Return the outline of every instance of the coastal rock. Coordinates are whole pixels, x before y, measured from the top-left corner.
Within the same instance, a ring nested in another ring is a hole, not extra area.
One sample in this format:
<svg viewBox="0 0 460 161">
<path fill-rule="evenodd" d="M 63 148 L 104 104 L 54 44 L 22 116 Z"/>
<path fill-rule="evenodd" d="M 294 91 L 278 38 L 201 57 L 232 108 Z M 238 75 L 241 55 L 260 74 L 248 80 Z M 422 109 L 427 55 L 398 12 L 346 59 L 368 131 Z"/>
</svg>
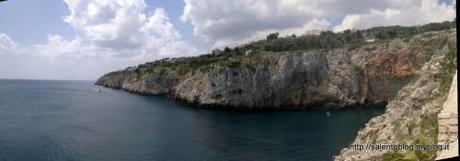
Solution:
<svg viewBox="0 0 460 161">
<path fill-rule="evenodd" d="M 443 105 L 449 92 L 442 90 L 442 81 L 447 85 L 451 85 L 450 81 L 439 80 L 445 75 L 447 70 L 449 70 L 448 74 L 453 74 L 447 78 L 452 78 L 456 68 L 456 64 L 445 65 L 449 61 L 454 62 L 456 55 L 456 47 L 445 45 L 439 50 L 433 50 L 431 57 L 419 70 L 415 72 L 413 80 L 402 88 L 394 97 L 389 100 L 385 113 L 377 117 L 371 119 L 359 133 L 351 145 L 433 145 L 438 143 L 438 133 L 443 134 L 444 129 L 438 129 L 438 114 L 443 108 Z M 333 159 L 339 161 L 392 160 L 399 160 L 404 158 L 411 160 L 434 160 L 436 156 L 436 151 L 416 151 L 418 150 L 409 151 L 399 150 L 395 151 L 389 150 L 375 150 L 367 149 L 361 150 L 351 146 L 341 150 L 340 154 Z M 456 32 L 452 32 L 448 34 L 448 40 L 452 45 L 456 45 Z M 423 157 L 417 159 L 413 157 Z M 441 126 L 444 123 L 440 122 Z"/>
<path fill-rule="evenodd" d="M 208 63 L 198 67 L 185 69 L 181 68 L 189 59 L 185 58 L 162 60 L 156 62 L 156 66 L 149 63 L 137 67 L 109 73 L 97 80 L 96 84 L 108 87 L 121 89 L 131 92 L 143 94 L 164 94 L 176 99 L 202 107 L 231 109 L 254 110 L 329 108 L 331 107 L 338 108 L 351 107 L 359 105 L 385 105 L 390 97 L 394 97 L 396 93 L 417 75 L 423 65 L 432 60 L 434 54 L 446 47 L 446 35 L 453 34 L 456 30 L 444 30 L 418 34 L 407 40 L 395 39 L 388 41 L 367 43 L 356 49 L 339 48 L 328 50 L 291 51 L 281 52 L 253 51 L 249 54 Z M 174 62 L 174 66 L 161 65 Z M 421 94 L 427 94 L 423 90 Z"/>
</svg>

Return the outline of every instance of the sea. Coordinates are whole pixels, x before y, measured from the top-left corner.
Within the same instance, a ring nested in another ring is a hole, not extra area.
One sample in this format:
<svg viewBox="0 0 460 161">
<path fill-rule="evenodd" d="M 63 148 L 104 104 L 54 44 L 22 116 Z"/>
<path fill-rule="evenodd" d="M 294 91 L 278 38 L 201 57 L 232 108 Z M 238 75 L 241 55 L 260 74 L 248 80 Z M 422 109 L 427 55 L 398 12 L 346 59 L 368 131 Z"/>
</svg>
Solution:
<svg viewBox="0 0 460 161">
<path fill-rule="evenodd" d="M 339 154 L 340 150 L 352 143 L 358 132 L 371 118 L 384 113 L 384 108 L 358 108 L 351 110 L 328 110 L 253 112 L 244 112 L 196 109 L 176 102 L 164 96 L 145 96 L 93 85 L 94 81 L 16 80 L 0 80 L 0 161 L 7 161 L 285 161 L 310 161 L 332 160 L 333 156 Z"/>
</svg>

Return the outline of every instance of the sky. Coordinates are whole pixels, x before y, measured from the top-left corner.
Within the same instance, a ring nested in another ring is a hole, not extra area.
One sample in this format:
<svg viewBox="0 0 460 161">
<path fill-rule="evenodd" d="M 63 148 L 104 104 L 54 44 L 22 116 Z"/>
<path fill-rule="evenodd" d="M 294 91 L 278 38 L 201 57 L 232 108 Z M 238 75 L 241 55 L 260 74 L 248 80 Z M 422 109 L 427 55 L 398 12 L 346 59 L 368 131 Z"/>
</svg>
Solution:
<svg viewBox="0 0 460 161">
<path fill-rule="evenodd" d="M 9 0 L 0 3 L 0 78 L 15 79 L 53 79 L 76 80 L 95 80 L 105 73 L 168 57 L 180 57 L 204 54 L 215 48 L 232 47 L 247 42 L 260 39 L 273 32 L 278 32 L 282 35 L 302 34 L 312 30 L 332 30 L 338 32 L 347 29 L 361 29 L 376 26 L 401 25 L 417 25 L 435 22 L 451 21 L 455 19 L 455 0 L 381 0 L 377 1 L 361 0 L 214 0 L 49 0 Z"/>
</svg>

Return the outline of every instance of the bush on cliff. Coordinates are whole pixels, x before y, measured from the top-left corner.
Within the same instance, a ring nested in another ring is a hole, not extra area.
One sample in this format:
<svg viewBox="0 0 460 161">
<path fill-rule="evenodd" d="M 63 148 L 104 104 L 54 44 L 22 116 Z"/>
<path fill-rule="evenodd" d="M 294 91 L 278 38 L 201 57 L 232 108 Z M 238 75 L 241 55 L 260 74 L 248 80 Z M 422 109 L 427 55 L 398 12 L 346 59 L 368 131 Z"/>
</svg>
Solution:
<svg viewBox="0 0 460 161">
<path fill-rule="evenodd" d="M 416 34 L 429 31 L 434 31 L 447 29 L 455 27 L 455 22 L 444 22 L 442 23 L 434 23 L 421 26 L 410 27 L 396 26 L 376 27 L 363 30 L 347 30 L 340 32 L 324 31 L 316 35 L 312 34 L 308 34 L 297 36 L 293 36 L 279 37 L 279 33 L 273 33 L 268 35 L 266 39 L 248 43 L 234 48 L 225 47 L 223 51 L 216 49 L 212 53 L 194 57 L 170 59 L 164 59 L 149 63 L 147 71 L 156 71 L 150 69 L 161 68 L 163 73 L 175 71 L 184 74 L 198 68 L 209 69 L 204 67 L 214 64 L 226 64 L 229 58 L 243 61 L 245 56 L 251 56 L 263 53 L 268 53 L 289 51 L 312 50 L 328 50 L 336 48 L 342 48 L 346 47 L 349 50 L 353 50 L 373 41 L 366 40 L 381 41 L 397 38 L 402 38 L 406 39 Z M 447 76 L 440 75 L 440 79 L 447 79 Z M 142 71 L 135 71 L 139 74 L 142 74 Z M 166 68 L 170 68 L 170 70 L 166 70 Z M 230 65 L 234 66 L 235 64 Z"/>
<path fill-rule="evenodd" d="M 440 90 L 439 92 L 443 95 L 447 94 L 449 91 L 452 80 L 456 70 L 457 64 L 457 50 L 456 43 L 452 42 L 448 42 L 448 52 L 442 61 L 440 65 L 441 65 L 441 72 L 438 74 L 436 76 L 437 81 L 440 82 Z"/>
</svg>

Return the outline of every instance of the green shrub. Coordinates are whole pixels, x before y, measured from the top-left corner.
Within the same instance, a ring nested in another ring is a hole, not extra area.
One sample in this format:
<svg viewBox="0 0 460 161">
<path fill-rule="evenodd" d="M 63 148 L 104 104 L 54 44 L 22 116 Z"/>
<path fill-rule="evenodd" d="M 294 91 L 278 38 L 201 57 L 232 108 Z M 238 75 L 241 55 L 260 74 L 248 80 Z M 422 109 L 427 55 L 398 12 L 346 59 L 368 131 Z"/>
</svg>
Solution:
<svg viewBox="0 0 460 161">
<path fill-rule="evenodd" d="M 323 31 L 318 35 L 306 35 L 279 37 L 279 33 L 273 33 L 267 36 L 267 39 L 252 42 L 233 48 L 225 47 L 222 52 L 194 57 L 170 59 L 164 59 L 148 63 L 138 66 L 135 72 L 140 78 L 143 73 L 139 68 L 151 73 L 162 69 L 161 73 L 168 72 L 176 72 L 180 74 L 184 74 L 201 68 L 213 64 L 223 65 L 227 63 L 228 59 L 231 58 L 241 61 L 245 59 L 244 52 L 252 49 L 251 59 L 257 59 L 256 56 L 263 54 L 281 54 L 287 51 L 298 51 L 311 50 L 324 51 L 336 48 L 341 48 L 345 47 L 349 50 L 353 50 L 360 47 L 364 44 L 366 44 L 365 40 L 372 37 L 382 43 L 389 41 L 394 38 L 401 38 L 406 40 L 410 37 L 421 32 L 443 30 L 455 27 L 455 22 L 444 22 L 442 23 L 434 23 L 422 26 L 408 27 L 398 26 L 376 27 L 368 29 L 351 31 L 352 30 L 346 30 L 342 32 Z M 445 64 L 447 72 L 439 75 L 439 79 L 443 85 L 443 89 L 447 87 L 445 82 L 450 82 L 452 63 L 447 61 Z M 229 66 L 240 66 L 234 63 Z M 448 58 L 452 60 L 452 55 Z"/>
<path fill-rule="evenodd" d="M 457 64 L 457 48 L 454 42 L 448 42 L 448 52 L 443 59 L 440 65 L 441 65 L 441 72 L 439 73 L 435 76 L 438 82 L 440 82 L 440 91 L 441 95 L 444 95 L 448 93 L 450 88 L 451 83 L 456 70 Z"/>
</svg>

